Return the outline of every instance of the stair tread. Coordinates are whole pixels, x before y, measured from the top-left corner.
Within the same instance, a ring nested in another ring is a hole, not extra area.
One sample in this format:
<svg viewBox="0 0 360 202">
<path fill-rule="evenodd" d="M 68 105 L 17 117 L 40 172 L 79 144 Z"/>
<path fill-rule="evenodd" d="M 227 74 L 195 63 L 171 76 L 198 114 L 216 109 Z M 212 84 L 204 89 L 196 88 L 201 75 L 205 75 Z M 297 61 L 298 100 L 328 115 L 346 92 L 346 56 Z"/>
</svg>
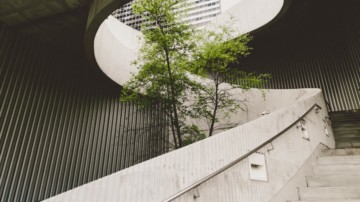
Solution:
<svg viewBox="0 0 360 202">
<path fill-rule="evenodd" d="M 360 174 L 359 176 L 349 175 L 315 175 L 313 176 L 308 176 L 306 177 L 307 181 L 309 187 L 360 187 Z"/>
<path fill-rule="evenodd" d="M 317 175 L 327 175 L 342 174 L 346 173 L 348 175 L 360 175 L 360 165 L 316 165 L 318 166 L 314 166 L 314 173 Z"/>
<path fill-rule="evenodd" d="M 322 152 L 322 156 L 341 156 L 356 155 L 360 155 L 360 149 L 350 148 L 347 148 L 343 149 L 333 149 L 323 150 Z"/>
<path fill-rule="evenodd" d="M 360 129 L 356 130 L 350 129 L 347 130 L 344 129 L 340 130 L 333 130 L 333 131 L 335 135 L 335 137 L 343 137 L 347 135 L 351 136 L 350 135 L 354 136 L 354 138 L 358 138 L 360 135 Z"/>
<path fill-rule="evenodd" d="M 357 111 L 342 111 L 330 112 L 330 115 L 333 116 L 344 116 L 359 115 L 360 117 L 360 111 L 356 110 Z"/>
<path fill-rule="evenodd" d="M 347 143 L 345 142 L 354 143 L 360 143 L 360 138 L 339 138 L 341 139 L 336 139 L 336 143 Z"/>
<path fill-rule="evenodd" d="M 339 124 L 337 125 L 331 125 L 333 126 L 333 130 L 336 131 L 353 131 L 358 132 L 360 128 L 360 126 L 359 125 L 347 124 Z"/>
<path fill-rule="evenodd" d="M 290 201 L 293 202 L 360 202 L 360 199 L 346 200 L 347 199 L 341 200 L 343 199 L 338 199 L 336 200 L 310 200 L 312 201 L 307 200 L 295 201 Z"/>
<path fill-rule="evenodd" d="M 301 200 L 322 200 L 327 199 L 325 200 L 344 199 L 360 199 L 360 187 L 303 187 L 299 188 L 299 196 Z"/>
<path fill-rule="evenodd" d="M 320 157 L 318 160 L 318 164 L 321 165 L 359 165 L 360 163 L 360 155 L 350 155 L 348 156 L 330 156 Z"/>
<path fill-rule="evenodd" d="M 293 202 L 360 202 L 360 199 L 349 200 L 343 199 L 345 200 L 339 199 L 337 200 L 315 200 L 307 201 L 309 200 L 304 201 L 306 200 L 296 201 L 290 201 Z"/>
<path fill-rule="evenodd" d="M 349 134 L 344 134 L 340 135 L 338 134 L 334 136 L 336 141 L 342 140 L 346 140 L 348 139 L 353 140 L 351 139 L 358 141 L 360 140 L 360 134 L 353 134 L 347 133 Z"/>
<path fill-rule="evenodd" d="M 336 148 L 339 149 L 354 148 L 360 148 L 360 142 L 349 142 L 351 141 L 345 142 L 337 141 L 336 144 Z"/>
</svg>

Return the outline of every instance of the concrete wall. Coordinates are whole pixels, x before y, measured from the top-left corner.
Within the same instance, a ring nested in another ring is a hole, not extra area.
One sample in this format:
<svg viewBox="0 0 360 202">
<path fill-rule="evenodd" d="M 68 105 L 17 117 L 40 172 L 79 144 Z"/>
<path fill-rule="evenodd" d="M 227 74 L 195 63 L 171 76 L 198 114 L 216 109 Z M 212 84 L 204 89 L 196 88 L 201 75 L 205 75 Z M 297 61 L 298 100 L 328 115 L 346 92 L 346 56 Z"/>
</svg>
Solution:
<svg viewBox="0 0 360 202">
<path fill-rule="evenodd" d="M 131 77 L 131 73 L 137 72 L 137 68 L 130 63 L 136 59 L 136 52 L 140 47 L 139 38 L 142 34 L 140 32 L 125 25 L 112 16 L 109 16 L 101 25 L 98 30 L 95 37 L 94 44 L 94 50 L 95 58 L 101 70 L 110 78 L 115 82 L 123 86 Z"/>
<path fill-rule="evenodd" d="M 231 21 L 234 17 L 236 21 L 234 24 L 234 28 L 238 30 L 241 34 L 248 33 L 257 29 L 265 25 L 275 18 L 279 13 L 283 7 L 284 3 L 284 0 L 274 0 L 270 1 L 266 0 L 240 0 L 242 1 L 237 1 L 230 3 L 226 3 L 225 12 L 215 18 L 214 21 L 215 24 L 222 24 L 226 22 Z"/>
<path fill-rule="evenodd" d="M 291 200 L 295 201 L 299 200 L 299 196 L 298 189 L 300 187 L 307 187 L 307 184 L 306 177 L 314 175 L 313 166 L 315 166 L 317 161 L 318 157 L 321 157 L 322 153 L 322 151 L 328 149 L 328 147 L 322 144 L 319 144 L 315 149 L 311 155 L 298 170 L 296 173 L 282 188 L 269 202 L 278 202 L 291 201 Z"/>
<path fill-rule="evenodd" d="M 278 193 L 281 189 L 296 173 L 321 142 L 332 149 L 334 145 L 334 139 L 331 129 L 329 129 L 329 136 L 325 135 L 323 119 L 327 116 L 327 110 L 320 90 L 312 89 L 306 89 L 288 107 L 277 109 L 273 112 L 265 116 L 249 122 L 245 124 L 188 146 L 153 159 L 90 183 L 52 198 L 46 201 L 161 201 L 174 194 L 231 162 L 272 137 L 294 122 L 314 104 L 319 104 L 323 109 L 316 114 L 314 110 L 305 118 L 310 136 L 310 141 L 303 139 L 301 131 L 294 127 L 273 142 L 274 149 L 267 147 L 261 150 L 267 157 L 269 182 L 258 182 L 249 180 L 247 160 L 242 161 L 199 187 L 197 191 L 200 195 L 199 201 L 228 201 L 257 201 L 261 202 L 268 201 Z M 190 192 L 177 200 L 184 201 L 192 201 L 194 193 Z M 274 95 L 275 100 L 267 100 L 274 105 L 278 101 L 278 97 Z"/>
<path fill-rule="evenodd" d="M 313 112 L 305 118 L 310 135 L 310 141 L 306 140 L 302 138 L 301 130 L 294 127 L 285 134 L 257 152 L 265 155 L 268 178 L 266 182 L 250 180 L 249 158 L 244 160 L 184 195 L 173 201 L 180 202 L 196 201 L 203 202 L 232 201 L 230 202 L 266 202 L 270 201 L 277 202 L 282 202 L 294 200 L 298 200 L 298 191 L 297 187 L 306 186 L 306 176 L 312 173 L 312 163 L 316 162 L 316 157 L 320 155 L 321 149 L 327 149 L 331 144 L 324 146 L 321 142 L 327 138 L 323 130 L 323 124 L 318 115 Z"/>
<path fill-rule="evenodd" d="M 263 116 L 267 114 L 272 113 L 282 108 L 286 108 L 295 102 L 305 94 L 308 92 L 304 89 L 288 90 L 274 90 L 266 89 L 262 90 L 256 89 L 245 90 L 241 89 L 232 89 L 229 91 L 233 98 L 241 101 L 241 105 L 242 109 L 237 110 L 236 113 L 233 113 L 228 116 L 222 116 L 225 114 L 221 111 L 218 111 L 219 122 L 215 124 L 215 127 L 223 125 L 228 123 L 240 125 L 247 123 Z M 188 121 L 198 126 L 203 130 L 208 131 L 208 123 L 204 120 L 190 120 Z M 229 89 L 232 87 L 227 84 L 223 84 L 219 87 L 225 89 Z M 222 132 L 227 130 L 218 130 L 214 134 Z M 202 80 L 202 82 L 209 82 L 206 80 Z"/>
</svg>

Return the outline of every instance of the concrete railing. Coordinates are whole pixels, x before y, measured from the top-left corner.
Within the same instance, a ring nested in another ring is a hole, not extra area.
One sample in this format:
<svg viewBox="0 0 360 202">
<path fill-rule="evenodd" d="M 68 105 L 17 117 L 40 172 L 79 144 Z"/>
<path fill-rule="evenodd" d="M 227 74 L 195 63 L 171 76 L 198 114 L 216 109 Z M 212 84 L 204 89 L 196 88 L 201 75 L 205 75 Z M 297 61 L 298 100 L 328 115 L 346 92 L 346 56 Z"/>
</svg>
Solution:
<svg viewBox="0 0 360 202">
<path fill-rule="evenodd" d="M 242 156 L 239 157 L 232 162 L 231 162 L 213 173 L 203 178 L 182 190 L 181 191 L 166 199 L 162 202 L 168 202 L 176 200 L 187 194 L 191 191 L 198 188 L 207 182 L 213 179 L 224 172 L 230 169 L 234 166 L 236 165 L 250 156 L 253 155 L 276 140 L 295 126 L 301 122 L 305 120 L 303 119 L 308 116 L 312 111 L 314 111 L 318 114 L 318 111 L 322 109 L 318 104 L 315 104 L 310 108 L 305 113 L 286 128 L 265 142 L 264 142 L 255 148 L 254 148 Z M 200 193 L 196 193 L 198 194 L 193 196 L 194 198 L 198 198 Z M 238 184 L 242 184 L 240 183 L 235 183 Z M 257 165 L 255 166 L 259 166 L 261 165 Z M 273 150 L 273 148 L 270 149 Z M 307 136 L 306 139 L 308 138 Z"/>
<path fill-rule="evenodd" d="M 295 122 L 316 103 L 323 109 L 316 112 L 310 112 L 305 118 L 309 140 L 303 138 L 302 130 L 293 127 L 271 143 L 258 151 L 264 154 L 266 158 L 268 181 L 263 182 L 250 180 L 249 167 L 247 158 L 243 160 L 183 195 L 174 201 L 190 201 L 197 197 L 196 201 L 229 201 L 260 202 L 269 201 L 280 193 L 282 189 L 301 168 L 306 161 L 318 147 L 319 143 L 326 146 L 323 147 L 334 148 L 334 140 L 331 128 L 327 128 L 328 134 L 324 130 L 327 125 L 324 121 L 327 115 L 326 106 L 321 91 L 317 89 L 304 89 L 302 90 L 287 90 L 283 93 L 291 95 L 290 97 L 282 96 L 281 100 L 287 100 L 286 107 L 282 107 L 278 100 L 278 96 L 281 90 L 268 90 L 265 99 L 261 97 L 257 103 L 265 108 L 272 108 L 271 113 L 229 130 L 188 146 L 166 154 L 129 168 L 51 198 L 48 201 L 162 201 L 185 189 L 198 181 L 215 172 L 271 139 Z"/>
</svg>

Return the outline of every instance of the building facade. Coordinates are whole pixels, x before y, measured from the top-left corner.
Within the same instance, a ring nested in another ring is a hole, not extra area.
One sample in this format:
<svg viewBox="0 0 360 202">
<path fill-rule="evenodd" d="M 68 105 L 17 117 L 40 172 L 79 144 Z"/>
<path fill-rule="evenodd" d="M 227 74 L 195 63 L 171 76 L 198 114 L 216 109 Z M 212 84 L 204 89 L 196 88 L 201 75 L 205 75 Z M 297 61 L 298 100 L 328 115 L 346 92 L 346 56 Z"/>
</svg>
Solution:
<svg viewBox="0 0 360 202">
<path fill-rule="evenodd" d="M 187 3 L 187 14 L 182 20 L 196 27 L 203 27 L 210 23 L 212 19 L 221 14 L 221 0 L 189 0 Z M 132 11 L 132 5 L 134 1 L 131 1 L 123 6 L 123 7 L 114 11 L 112 15 L 119 20 L 125 24 L 139 31 L 142 25 L 146 21 L 139 16 L 136 16 Z M 178 9 L 181 10 L 183 9 Z"/>
</svg>

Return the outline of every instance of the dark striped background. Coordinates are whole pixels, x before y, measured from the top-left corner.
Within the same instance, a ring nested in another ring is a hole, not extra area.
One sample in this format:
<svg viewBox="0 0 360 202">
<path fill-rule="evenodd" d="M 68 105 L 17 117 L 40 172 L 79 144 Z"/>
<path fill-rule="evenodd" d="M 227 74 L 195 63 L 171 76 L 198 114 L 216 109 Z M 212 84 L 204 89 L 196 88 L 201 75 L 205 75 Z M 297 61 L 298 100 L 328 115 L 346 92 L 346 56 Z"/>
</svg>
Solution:
<svg viewBox="0 0 360 202">
<path fill-rule="evenodd" d="M 166 132 L 159 122 L 159 115 L 155 107 L 152 112 L 141 111 L 134 104 L 118 102 L 120 87 L 91 68 L 83 61 L 70 56 L 63 56 L 50 48 L 28 39 L 9 30 L 6 26 L 0 25 L 0 201 L 37 201 L 57 194 L 115 172 L 165 152 L 165 141 L 161 140 L 166 136 Z"/>
<path fill-rule="evenodd" d="M 360 5 L 360 1 L 356 0 L 340 1 L 342 0 L 293 0 L 288 11 L 278 22 L 271 26 L 261 33 L 255 35 L 251 45 L 253 48 L 252 54 L 243 60 L 239 67 L 247 71 L 261 73 L 270 73 L 272 78 L 267 88 L 283 89 L 304 88 L 321 88 L 333 111 L 360 110 L 360 104 Z"/>
</svg>

